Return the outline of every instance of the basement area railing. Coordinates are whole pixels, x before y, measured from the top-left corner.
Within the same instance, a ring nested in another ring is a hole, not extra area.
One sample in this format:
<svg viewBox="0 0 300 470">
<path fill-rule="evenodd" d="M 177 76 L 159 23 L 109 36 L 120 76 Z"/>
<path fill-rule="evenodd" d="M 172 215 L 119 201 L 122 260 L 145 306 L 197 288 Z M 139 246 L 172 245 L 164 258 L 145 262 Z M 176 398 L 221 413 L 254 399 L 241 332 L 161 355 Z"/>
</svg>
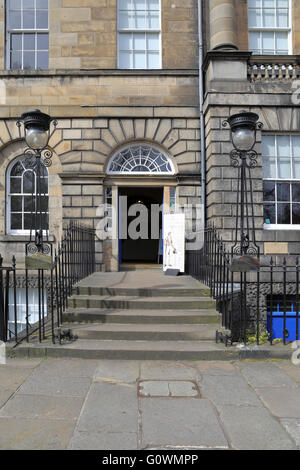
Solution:
<svg viewBox="0 0 300 470">
<path fill-rule="evenodd" d="M 29 342 L 30 338 L 41 342 L 49 338 L 54 344 L 62 339 L 58 329 L 62 324 L 64 311 L 68 308 L 68 297 L 72 295 L 72 288 L 76 283 L 94 273 L 96 268 L 95 257 L 95 231 L 74 222 L 65 231 L 61 242 L 50 259 L 51 269 L 27 269 L 16 266 L 16 257 L 13 257 L 11 266 L 3 266 L 3 259 L 0 255 L 0 341 L 6 342 L 10 341 L 16 345 L 23 341 Z"/>
<path fill-rule="evenodd" d="M 263 341 L 268 341 L 272 344 L 279 342 L 286 344 L 293 341 L 299 340 L 300 318 L 300 306 L 299 283 L 300 266 L 298 258 L 292 259 L 283 258 L 279 259 L 269 258 L 267 262 L 261 263 L 258 271 L 234 272 L 232 266 L 232 256 L 215 228 L 211 227 L 205 230 L 204 245 L 201 250 L 187 252 L 186 272 L 210 288 L 211 295 L 216 301 L 217 311 L 222 314 L 222 330 L 216 334 L 217 341 L 222 340 L 226 345 L 230 342 L 254 342 L 259 344 Z"/>
</svg>

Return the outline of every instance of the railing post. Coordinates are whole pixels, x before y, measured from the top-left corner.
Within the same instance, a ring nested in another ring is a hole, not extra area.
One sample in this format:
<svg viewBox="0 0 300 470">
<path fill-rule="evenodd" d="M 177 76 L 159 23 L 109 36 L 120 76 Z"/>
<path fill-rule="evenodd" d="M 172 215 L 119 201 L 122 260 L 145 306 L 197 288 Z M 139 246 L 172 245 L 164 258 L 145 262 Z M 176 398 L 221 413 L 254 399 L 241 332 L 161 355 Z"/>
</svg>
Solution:
<svg viewBox="0 0 300 470">
<path fill-rule="evenodd" d="M 3 275 L 3 258 L 0 254 L 0 341 L 5 342 L 6 342 L 7 334 L 7 328 L 5 320 L 5 315 L 4 296 Z"/>
</svg>

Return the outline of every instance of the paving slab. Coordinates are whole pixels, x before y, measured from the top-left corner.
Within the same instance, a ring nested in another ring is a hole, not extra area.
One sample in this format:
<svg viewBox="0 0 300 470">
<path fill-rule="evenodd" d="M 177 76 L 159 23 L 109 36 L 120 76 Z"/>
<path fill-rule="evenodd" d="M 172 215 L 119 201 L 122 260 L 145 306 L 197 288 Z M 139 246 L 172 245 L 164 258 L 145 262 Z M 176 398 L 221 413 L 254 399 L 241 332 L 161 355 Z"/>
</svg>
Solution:
<svg viewBox="0 0 300 470">
<path fill-rule="evenodd" d="M 201 395 L 213 401 L 215 405 L 229 405 L 231 404 L 236 406 L 243 405 L 247 405 L 262 406 L 260 401 L 254 391 L 249 386 L 243 378 L 238 376 L 215 376 L 205 375 L 200 385 Z"/>
<path fill-rule="evenodd" d="M 220 417 L 230 441 L 234 449 L 245 450 L 290 450 L 295 448 L 295 444 L 287 433 L 282 427 L 264 408 L 251 406 L 242 406 L 228 405 L 219 407 Z"/>
<path fill-rule="evenodd" d="M 141 448 L 151 448 L 171 446 L 194 446 L 208 448 L 227 448 L 228 444 L 223 432 L 212 404 L 208 400 L 177 398 L 179 399 L 163 398 L 150 398 L 148 399 L 141 399 L 140 403 L 141 411 L 142 435 L 141 444 Z"/>
<path fill-rule="evenodd" d="M 75 423 L 74 421 L 70 422 L 61 420 L 44 420 L 0 417 L 0 449 L 5 450 L 61 450 L 66 449 L 74 430 Z"/>
<path fill-rule="evenodd" d="M 128 384 L 93 383 L 86 400 L 81 414 L 79 420 L 77 428 L 78 431 L 97 432 L 114 432 L 121 433 L 125 431 L 136 433 L 138 425 L 138 408 L 137 389 L 136 385 Z"/>
<path fill-rule="evenodd" d="M 140 373 L 140 361 L 124 361 L 124 362 L 113 360 L 102 360 L 99 361 L 94 373 L 94 381 L 101 382 L 101 381 L 112 382 L 119 382 L 134 383 L 138 380 Z"/>
<path fill-rule="evenodd" d="M 165 380 L 167 379 L 174 380 L 178 379 L 183 380 L 195 380 L 199 378 L 197 371 L 192 365 L 187 364 L 178 362 L 148 361 L 143 361 L 141 364 L 141 371 L 140 375 L 141 379 L 153 379 L 158 380 L 162 379 Z"/>
<path fill-rule="evenodd" d="M 19 367 L 4 365 L 0 366 L 0 382 L 1 386 L 7 389 L 17 389 L 32 373 L 34 369 L 28 368 L 23 369 Z"/>
<path fill-rule="evenodd" d="M 66 378 L 62 377 L 52 377 L 47 380 L 45 376 L 37 374 L 28 378 L 20 388 L 17 393 L 26 394 L 52 396 L 82 397 L 84 397 L 87 393 L 91 384 L 91 379 L 83 377 L 70 377 Z"/>
<path fill-rule="evenodd" d="M 280 421 L 281 423 L 292 438 L 295 442 L 298 447 L 300 447 L 300 419 L 281 419 Z"/>
<path fill-rule="evenodd" d="M 193 367 L 198 371 L 200 375 L 212 375 L 216 376 L 225 375 L 240 375 L 239 369 L 232 363 L 227 361 L 197 361 L 193 363 Z"/>
<path fill-rule="evenodd" d="M 267 388 L 257 389 L 256 391 L 259 396 L 263 402 L 271 412 L 274 415 L 280 418 L 300 418 L 300 387 L 296 388 Z"/>
<path fill-rule="evenodd" d="M 27 395 L 15 394 L 3 407 L 0 411 L 0 417 L 30 418 L 45 419 L 54 419 L 71 421 L 77 419 L 80 413 L 83 404 L 84 398 L 70 397 L 49 397 L 34 395 Z"/>
<path fill-rule="evenodd" d="M 43 360 L 42 358 L 35 358 L 37 359 L 31 358 L 6 358 L 6 366 L 21 367 L 22 369 L 27 368 L 35 369 Z"/>
<path fill-rule="evenodd" d="M 278 363 L 278 366 L 293 380 L 298 383 L 300 383 L 300 365 L 295 365 L 290 362 L 291 361 L 287 362 L 286 361 Z"/>
<path fill-rule="evenodd" d="M 73 450 L 137 450 L 137 433 L 129 432 L 100 432 L 96 433 L 81 431 L 75 431 L 74 435 L 71 440 L 68 449 Z"/>
<path fill-rule="evenodd" d="M 169 386 L 167 381 L 143 381 L 139 382 L 139 395 L 144 397 L 157 396 L 161 396 L 168 397 L 170 394 Z"/>
<path fill-rule="evenodd" d="M 5 388 L 0 386 L 0 408 L 4 406 L 5 404 L 14 393 L 14 390 L 8 389 Z"/>
<path fill-rule="evenodd" d="M 195 383 L 187 381 L 169 381 L 168 384 L 171 398 L 172 397 L 199 397 L 200 395 L 199 389 Z"/>
<path fill-rule="evenodd" d="M 95 371 L 99 361 L 95 360 L 91 360 L 87 361 L 83 359 L 60 359 L 60 360 L 49 358 L 50 359 L 45 359 L 40 363 L 39 367 L 34 370 L 33 376 L 39 375 L 40 376 L 65 377 L 86 377 L 90 378 L 93 377 Z"/>
<path fill-rule="evenodd" d="M 259 363 L 241 363 L 240 366 L 241 372 L 242 374 L 250 385 L 255 388 L 262 387 L 297 387 L 296 383 L 282 370 L 276 365 L 272 363 Z"/>
</svg>

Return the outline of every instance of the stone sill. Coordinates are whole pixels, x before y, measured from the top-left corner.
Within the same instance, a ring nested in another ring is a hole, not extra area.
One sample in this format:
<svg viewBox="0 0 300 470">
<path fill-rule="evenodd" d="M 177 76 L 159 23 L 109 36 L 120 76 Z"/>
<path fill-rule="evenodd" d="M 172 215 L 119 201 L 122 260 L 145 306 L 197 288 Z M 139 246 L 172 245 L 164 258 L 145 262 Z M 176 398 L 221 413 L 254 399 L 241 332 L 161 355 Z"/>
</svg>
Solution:
<svg viewBox="0 0 300 470">
<path fill-rule="evenodd" d="M 0 235 L 0 242 L 11 243 L 24 243 L 29 242 L 29 236 L 27 235 L 23 235 L 15 234 L 17 235 L 10 234 L 6 234 L 8 235 Z M 55 236 L 51 235 L 49 237 L 49 241 L 50 243 L 54 243 L 56 241 Z"/>
<path fill-rule="evenodd" d="M 107 69 L 85 68 L 83 69 L 60 69 L 38 70 L 0 70 L 0 77 L 37 77 L 68 76 L 144 76 L 175 76 L 179 75 L 184 76 L 199 76 L 199 69 L 166 69 L 144 70 L 136 69 L 132 70 L 118 69 Z"/>
</svg>

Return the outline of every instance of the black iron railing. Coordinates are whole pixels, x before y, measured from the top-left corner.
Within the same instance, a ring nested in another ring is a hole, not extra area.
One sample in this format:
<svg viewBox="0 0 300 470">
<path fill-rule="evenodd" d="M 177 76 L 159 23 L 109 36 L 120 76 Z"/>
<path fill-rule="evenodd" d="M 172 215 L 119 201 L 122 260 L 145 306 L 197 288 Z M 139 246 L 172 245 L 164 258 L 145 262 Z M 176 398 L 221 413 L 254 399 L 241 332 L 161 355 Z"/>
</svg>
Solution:
<svg viewBox="0 0 300 470">
<path fill-rule="evenodd" d="M 94 230 L 73 222 L 65 232 L 61 242 L 54 252 L 54 258 L 50 269 L 27 269 L 16 266 L 16 258 L 13 257 L 11 266 L 3 266 L 3 259 L 0 255 L 0 341 L 6 342 L 11 341 L 17 344 L 24 340 L 28 342 L 33 336 L 41 342 L 50 336 L 54 344 L 57 337 L 56 330 L 62 323 L 63 312 L 68 308 L 68 298 L 72 293 L 73 285 L 95 272 L 95 235 Z"/>
<path fill-rule="evenodd" d="M 260 264 L 260 268 L 256 271 L 236 272 L 232 268 L 232 255 L 214 227 L 205 229 L 204 244 L 201 250 L 187 252 L 186 267 L 186 272 L 210 288 L 211 295 L 216 301 L 217 310 L 222 314 L 222 321 L 223 331 L 217 333 L 217 340 L 221 339 L 226 343 L 236 341 L 245 343 L 254 337 L 258 345 L 266 336 L 272 345 L 275 340 L 281 340 L 285 344 L 290 341 L 299 340 L 300 319 L 299 272 L 300 274 L 299 258 L 291 259 L 284 258 L 279 261 L 272 258 Z"/>
</svg>

